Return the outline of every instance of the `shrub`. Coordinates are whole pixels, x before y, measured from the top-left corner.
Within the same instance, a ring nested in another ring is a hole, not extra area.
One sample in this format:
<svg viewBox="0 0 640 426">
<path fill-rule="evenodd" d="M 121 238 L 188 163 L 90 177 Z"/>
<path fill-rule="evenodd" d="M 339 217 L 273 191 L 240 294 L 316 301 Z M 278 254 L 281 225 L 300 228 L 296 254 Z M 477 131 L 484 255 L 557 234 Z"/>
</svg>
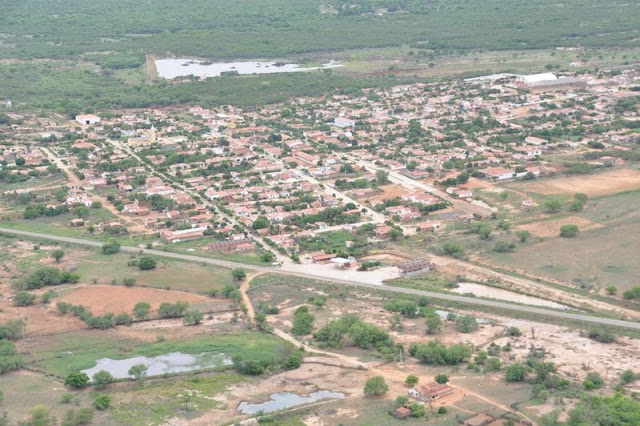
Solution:
<svg viewBox="0 0 640 426">
<path fill-rule="evenodd" d="M 510 336 L 518 337 L 522 335 L 522 333 L 519 328 L 515 327 L 511 327 L 507 330 L 507 334 Z"/>
<path fill-rule="evenodd" d="M 86 407 L 80 409 L 76 412 L 75 410 L 71 409 L 66 412 L 61 426 L 75 426 L 91 424 L 93 420 L 93 409 Z"/>
<path fill-rule="evenodd" d="M 115 325 L 124 325 L 128 326 L 132 324 L 133 320 L 133 319 L 129 314 L 125 313 L 121 313 L 116 316 L 113 319 Z"/>
<path fill-rule="evenodd" d="M 70 404 L 72 401 L 74 397 L 74 395 L 69 393 L 65 393 L 63 394 L 62 394 L 60 403 L 65 404 Z"/>
<path fill-rule="evenodd" d="M 134 278 L 129 277 L 123 279 L 123 284 L 128 287 L 134 286 L 136 282 L 136 279 Z"/>
<path fill-rule="evenodd" d="M 96 409 L 101 410 L 105 410 L 110 407 L 111 399 L 110 395 L 106 394 L 100 394 L 95 397 L 94 401 L 94 405 Z"/>
<path fill-rule="evenodd" d="M 365 385 L 364 390 L 365 395 L 370 396 L 382 396 L 388 392 L 389 388 L 382 376 L 375 376 L 366 381 Z"/>
<path fill-rule="evenodd" d="M 88 375 L 82 372 L 73 372 L 68 375 L 65 380 L 64 385 L 69 387 L 76 388 L 81 388 L 86 387 L 89 381 Z"/>
<path fill-rule="evenodd" d="M 109 255 L 118 253 L 120 250 L 121 245 L 119 243 L 115 241 L 111 241 L 111 242 L 106 243 L 102 246 L 102 250 L 103 254 Z"/>
<path fill-rule="evenodd" d="M 506 252 L 513 251 L 516 247 L 514 243 L 502 241 L 498 241 L 495 245 L 493 249 L 496 252 Z"/>
<path fill-rule="evenodd" d="M 300 306 L 295 312 L 293 318 L 292 330 L 290 331 L 295 335 L 305 335 L 310 334 L 313 328 L 313 324 L 316 318 L 308 311 L 308 306 Z"/>
<path fill-rule="evenodd" d="M 48 290 L 40 296 L 40 303 L 45 304 L 51 303 L 50 302 L 51 298 L 55 297 L 58 295 L 55 291 L 51 290 Z"/>
<path fill-rule="evenodd" d="M 447 375 L 443 373 L 436 375 L 434 380 L 435 380 L 436 383 L 442 384 L 446 384 L 449 380 L 449 379 L 448 375 Z"/>
<path fill-rule="evenodd" d="M 37 296 L 33 294 L 29 293 L 25 291 L 17 291 L 13 299 L 15 305 L 18 306 L 23 307 L 33 305 Z"/>
<path fill-rule="evenodd" d="M 108 371 L 102 370 L 94 374 L 92 378 L 93 385 L 97 388 L 103 388 L 114 381 L 114 377 Z"/>
<path fill-rule="evenodd" d="M 166 302 L 161 304 L 158 309 L 158 313 L 160 317 L 167 318 L 177 318 L 183 316 L 188 306 L 188 302 L 179 301 L 174 304 Z"/>
<path fill-rule="evenodd" d="M 442 344 L 437 340 L 428 342 L 426 345 L 412 345 L 409 350 L 409 353 L 416 358 L 423 364 L 432 365 L 457 365 L 470 356 L 472 352 L 471 348 L 467 346 L 458 344 L 447 347 Z"/>
<path fill-rule="evenodd" d="M 101 316 L 89 317 L 85 321 L 89 328 L 94 329 L 99 329 L 103 330 L 115 327 L 114 314 L 112 313 L 108 313 Z"/>
<path fill-rule="evenodd" d="M 25 321 L 21 319 L 16 320 L 8 320 L 0 325 L 0 340 L 4 339 L 11 340 L 17 340 L 23 337 L 23 333 L 26 325 Z"/>
<path fill-rule="evenodd" d="M 530 369 L 527 365 L 519 363 L 514 363 L 505 368 L 505 380 L 508 382 L 521 382 L 525 380 L 530 370 Z"/>
<path fill-rule="evenodd" d="M 195 310 L 189 310 L 191 311 L 187 311 L 184 315 L 183 323 L 186 325 L 196 325 L 200 324 L 203 318 L 203 316 L 202 312 Z"/>
<path fill-rule="evenodd" d="M 138 261 L 138 265 L 139 269 L 144 270 L 151 270 L 155 268 L 156 266 L 156 261 L 154 258 L 150 257 L 143 257 Z"/>
<path fill-rule="evenodd" d="M 584 386 L 586 390 L 600 389 L 600 388 L 604 387 L 605 383 L 604 379 L 600 375 L 599 373 L 595 372 L 589 372 L 583 382 L 583 386 Z"/>
<path fill-rule="evenodd" d="M 463 333 L 469 333 L 477 329 L 478 325 L 475 317 L 470 315 L 460 316 L 456 321 L 456 325 L 459 331 Z"/>
<path fill-rule="evenodd" d="M 151 305 L 147 302 L 141 301 L 143 302 L 138 302 L 133 309 L 133 312 L 136 319 L 141 320 L 147 318 L 148 315 L 151 309 Z"/>
<path fill-rule="evenodd" d="M 22 359 L 18 355 L 15 345 L 11 342 L 7 340 L 0 340 L 0 374 L 19 369 L 22 364 Z"/>
<path fill-rule="evenodd" d="M 588 334 L 588 337 L 593 340 L 602 343 L 612 343 L 616 341 L 616 338 L 614 334 L 608 331 L 603 330 L 599 329 L 591 329 Z"/>
<path fill-rule="evenodd" d="M 563 225 L 560 227 L 560 231 L 559 235 L 562 237 L 568 238 L 575 237 L 579 232 L 578 226 L 577 225 L 573 225 L 567 224 L 568 225 Z"/>
</svg>

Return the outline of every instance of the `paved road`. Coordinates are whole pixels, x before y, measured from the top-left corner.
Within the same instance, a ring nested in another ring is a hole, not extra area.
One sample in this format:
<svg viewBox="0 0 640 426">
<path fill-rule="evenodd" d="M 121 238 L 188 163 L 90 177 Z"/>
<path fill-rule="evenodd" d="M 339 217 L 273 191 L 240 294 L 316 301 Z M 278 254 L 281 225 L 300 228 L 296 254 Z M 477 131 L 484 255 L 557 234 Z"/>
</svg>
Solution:
<svg viewBox="0 0 640 426">
<path fill-rule="evenodd" d="M 518 312 L 522 312 L 572 320 L 587 323 L 614 326 L 640 330 L 640 323 L 606 318 L 601 318 L 566 312 L 555 311 L 547 309 L 479 299 L 475 298 L 413 289 L 373 284 L 351 280 L 346 280 L 325 277 L 321 275 L 301 272 L 286 271 L 275 268 L 250 265 L 228 261 L 156 250 L 142 249 L 134 247 L 122 246 L 121 251 L 125 252 L 142 253 L 157 256 L 230 268 L 241 267 L 248 270 L 279 274 L 326 281 L 364 288 L 418 296 L 425 296 L 431 298 L 487 307 L 491 307 Z M 93 247 L 101 247 L 103 243 L 76 238 L 64 237 L 19 230 L 0 228 L 0 232 L 11 234 Z"/>
</svg>

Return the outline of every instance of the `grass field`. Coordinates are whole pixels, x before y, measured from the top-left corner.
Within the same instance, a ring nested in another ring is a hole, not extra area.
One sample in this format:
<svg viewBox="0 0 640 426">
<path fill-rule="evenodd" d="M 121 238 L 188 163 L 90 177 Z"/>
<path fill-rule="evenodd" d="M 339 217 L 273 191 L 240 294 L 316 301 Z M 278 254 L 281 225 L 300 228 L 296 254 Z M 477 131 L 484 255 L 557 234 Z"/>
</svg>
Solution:
<svg viewBox="0 0 640 426">
<path fill-rule="evenodd" d="M 637 285 L 637 277 L 640 273 L 640 264 L 637 260 L 637 254 L 640 250 L 640 241 L 637 237 L 640 233 L 640 215 L 636 209 L 640 200 L 640 190 L 591 199 L 585 210 L 571 215 L 598 225 L 587 230 L 582 230 L 576 238 L 562 238 L 555 236 L 532 242 L 517 248 L 513 253 L 499 253 L 487 251 L 483 255 L 490 261 L 500 266 L 519 269 L 541 276 L 547 276 L 588 288 L 592 286 L 599 289 L 612 285 L 625 290 Z M 546 223 L 537 221 L 531 224 Z"/>
<path fill-rule="evenodd" d="M 80 331 L 51 336 L 27 342 L 29 352 L 24 355 L 25 362 L 29 368 L 34 368 L 59 377 L 66 377 L 69 373 L 93 367 L 98 359 L 106 357 L 114 359 L 123 359 L 136 356 L 154 356 L 179 351 L 184 353 L 195 354 L 206 352 L 220 352 L 230 356 L 241 354 L 245 360 L 269 361 L 279 356 L 281 349 L 290 347 L 290 344 L 270 335 L 253 332 L 245 332 L 237 334 L 218 334 L 204 335 L 161 342 L 142 342 L 132 338 L 124 338 L 108 332 Z"/>
<path fill-rule="evenodd" d="M 110 412 L 110 417 L 119 424 L 128 425 L 151 425 L 164 424 L 168 419 L 178 417 L 186 420 L 198 417 L 202 412 L 210 410 L 225 410 L 236 407 L 229 407 L 213 398 L 217 394 L 224 392 L 228 386 L 238 384 L 248 380 L 247 376 L 232 374 L 221 373 L 210 375 L 203 375 L 184 380 L 172 380 L 151 383 L 143 388 L 131 388 L 114 394 L 114 407 Z M 182 397 L 186 392 L 190 392 L 194 395 L 188 403 L 186 411 L 184 401 Z"/>
</svg>

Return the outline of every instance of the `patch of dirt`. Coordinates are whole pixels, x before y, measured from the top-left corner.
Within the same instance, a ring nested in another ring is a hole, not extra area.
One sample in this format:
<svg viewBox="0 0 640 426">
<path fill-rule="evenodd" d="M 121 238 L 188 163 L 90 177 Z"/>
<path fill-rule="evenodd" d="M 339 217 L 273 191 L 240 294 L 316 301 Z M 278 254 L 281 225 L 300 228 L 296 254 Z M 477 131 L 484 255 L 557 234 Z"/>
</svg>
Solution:
<svg viewBox="0 0 640 426">
<path fill-rule="evenodd" d="M 145 301 L 149 303 L 154 311 L 160 304 L 164 302 L 174 303 L 178 301 L 185 301 L 192 304 L 199 303 L 212 302 L 211 298 L 191 293 L 177 291 L 137 287 L 130 287 L 102 285 L 80 286 L 76 290 L 62 296 L 58 300 L 73 304 L 80 304 L 89 308 L 94 315 L 101 315 L 108 312 L 118 313 L 125 312 L 130 313 L 138 301 Z"/>
<path fill-rule="evenodd" d="M 551 194 L 574 193 L 580 192 L 592 196 L 597 196 L 640 189 L 640 172 L 629 169 L 618 169 L 601 173 L 584 176 L 565 177 L 563 178 L 527 183 L 526 188 L 527 192 L 533 192 L 541 194 Z"/>
<path fill-rule="evenodd" d="M 578 216 L 571 216 L 560 219 L 541 221 L 519 226 L 518 225 L 517 230 L 525 230 L 538 237 L 555 237 L 559 235 L 560 227 L 568 224 L 577 225 L 581 231 L 584 230 L 595 229 L 605 227 L 601 224 Z"/>
<path fill-rule="evenodd" d="M 396 198 L 408 193 L 406 189 L 396 184 L 389 184 L 378 187 L 384 192 L 368 198 L 366 199 L 373 204 L 377 204 L 386 200 Z"/>
</svg>

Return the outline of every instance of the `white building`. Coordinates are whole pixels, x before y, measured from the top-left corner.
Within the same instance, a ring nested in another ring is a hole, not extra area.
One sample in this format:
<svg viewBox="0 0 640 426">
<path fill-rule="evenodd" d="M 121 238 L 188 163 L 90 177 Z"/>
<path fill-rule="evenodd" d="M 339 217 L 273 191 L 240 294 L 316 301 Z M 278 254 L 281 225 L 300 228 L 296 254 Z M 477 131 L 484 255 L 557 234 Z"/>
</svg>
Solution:
<svg viewBox="0 0 640 426">
<path fill-rule="evenodd" d="M 339 127 L 343 128 L 354 127 L 355 125 L 355 121 L 353 120 L 342 117 L 336 117 L 334 120 L 334 124 Z"/>
<path fill-rule="evenodd" d="M 84 125 L 92 125 L 96 124 L 100 122 L 100 118 L 98 116 L 91 114 L 83 114 L 75 116 L 75 119 L 79 124 Z"/>
</svg>

